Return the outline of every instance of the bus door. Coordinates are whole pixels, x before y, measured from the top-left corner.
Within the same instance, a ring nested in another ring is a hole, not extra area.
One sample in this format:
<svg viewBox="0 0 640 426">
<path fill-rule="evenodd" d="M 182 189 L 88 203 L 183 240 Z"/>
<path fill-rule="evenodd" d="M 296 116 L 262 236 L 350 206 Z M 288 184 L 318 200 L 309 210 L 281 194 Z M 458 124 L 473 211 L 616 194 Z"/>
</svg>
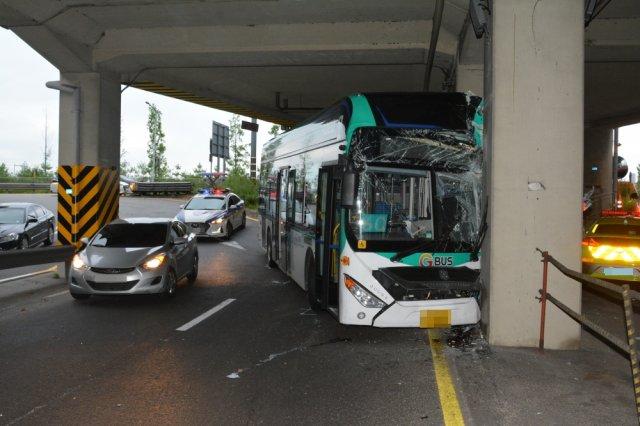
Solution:
<svg viewBox="0 0 640 426">
<path fill-rule="evenodd" d="M 288 233 L 289 229 L 288 222 L 288 212 L 290 209 L 289 204 L 294 202 L 289 196 L 290 191 L 289 178 L 290 173 L 294 173 L 287 167 L 281 169 L 278 175 L 278 199 L 276 215 L 276 224 L 275 237 L 276 246 L 274 251 L 276 260 L 282 270 L 288 272 L 289 268 L 288 261 Z"/>
<path fill-rule="evenodd" d="M 340 167 L 334 166 L 320 168 L 318 191 L 320 198 L 318 205 L 316 222 L 318 225 L 316 229 L 316 287 L 319 291 L 319 297 L 323 308 L 338 308 L 338 288 L 340 264 L 339 263 L 340 247 L 341 177 Z"/>
</svg>

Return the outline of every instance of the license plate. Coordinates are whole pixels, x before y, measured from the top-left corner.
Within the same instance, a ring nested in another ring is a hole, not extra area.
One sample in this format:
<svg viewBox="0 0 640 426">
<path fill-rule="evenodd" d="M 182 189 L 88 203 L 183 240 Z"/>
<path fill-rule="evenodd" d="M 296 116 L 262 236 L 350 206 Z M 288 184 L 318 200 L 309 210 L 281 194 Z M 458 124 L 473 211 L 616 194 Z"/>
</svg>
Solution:
<svg viewBox="0 0 640 426">
<path fill-rule="evenodd" d="M 634 274 L 634 269 L 632 268 L 626 268 L 606 267 L 608 268 L 603 268 L 603 274 L 607 276 L 633 276 Z"/>
<path fill-rule="evenodd" d="M 420 313 L 420 328 L 441 328 L 450 327 L 451 323 L 451 310 L 447 309 L 442 309 L 438 310 L 432 309 L 434 310 L 422 310 Z"/>
</svg>

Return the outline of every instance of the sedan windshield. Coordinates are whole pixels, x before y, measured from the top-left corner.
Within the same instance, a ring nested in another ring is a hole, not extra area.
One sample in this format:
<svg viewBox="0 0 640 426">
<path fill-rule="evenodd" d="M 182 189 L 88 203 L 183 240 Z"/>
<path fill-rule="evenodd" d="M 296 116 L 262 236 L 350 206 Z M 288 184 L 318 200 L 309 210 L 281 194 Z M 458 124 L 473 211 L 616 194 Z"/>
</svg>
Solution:
<svg viewBox="0 0 640 426">
<path fill-rule="evenodd" d="M 106 226 L 96 235 L 91 244 L 96 247 L 119 248 L 124 248 L 155 247 L 165 244 L 167 231 L 167 224 L 112 224 Z"/>
<path fill-rule="evenodd" d="M 224 197 L 206 197 L 202 198 L 194 198 L 185 206 L 184 210 L 220 210 L 224 208 L 225 202 Z"/>
<path fill-rule="evenodd" d="M 350 227 L 355 236 L 360 240 L 400 240 L 433 239 L 434 234 L 432 197 L 431 190 L 431 176 L 429 171 L 369 166 L 361 176 L 357 202 L 357 208 L 351 211 L 350 220 Z"/>
<path fill-rule="evenodd" d="M 25 208 L 0 207 L 0 224 L 21 224 L 25 222 Z"/>
</svg>

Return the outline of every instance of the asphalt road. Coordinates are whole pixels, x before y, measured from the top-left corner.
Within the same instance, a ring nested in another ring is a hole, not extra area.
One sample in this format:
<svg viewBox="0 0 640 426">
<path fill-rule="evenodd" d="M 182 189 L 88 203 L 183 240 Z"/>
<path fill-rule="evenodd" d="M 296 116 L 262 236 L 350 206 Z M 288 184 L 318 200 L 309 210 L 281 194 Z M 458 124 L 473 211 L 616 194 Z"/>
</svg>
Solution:
<svg viewBox="0 0 640 426">
<path fill-rule="evenodd" d="M 12 297 L 0 297 L 0 424 L 293 424 L 440 424 L 442 417 L 429 347 L 423 330 L 379 329 L 341 326 L 327 313 L 309 312 L 305 293 L 278 271 L 267 267 L 263 251 L 258 246 L 255 222 L 249 221 L 246 229 L 235 234 L 230 243 L 199 241 L 200 276 L 192 286 L 182 282 L 175 299 L 167 301 L 154 297 L 94 297 L 85 303 L 72 300 L 61 283 L 38 288 Z M 130 198 L 121 199 L 121 215 L 173 216 L 180 200 Z M 225 301 L 228 305 L 185 331 L 176 330 Z M 40 195 L 32 198 L 49 208 L 56 206 L 54 196 Z M 2 195 L 1 202 L 25 196 Z"/>
</svg>

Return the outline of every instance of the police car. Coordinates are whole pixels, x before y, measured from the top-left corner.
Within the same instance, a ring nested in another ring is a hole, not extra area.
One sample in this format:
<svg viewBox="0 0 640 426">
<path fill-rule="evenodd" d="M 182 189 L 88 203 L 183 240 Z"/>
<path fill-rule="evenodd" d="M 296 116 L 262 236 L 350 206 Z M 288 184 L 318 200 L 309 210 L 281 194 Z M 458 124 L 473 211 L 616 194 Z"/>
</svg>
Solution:
<svg viewBox="0 0 640 426">
<path fill-rule="evenodd" d="M 233 233 L 236 230 L 245 228 L 246 222 L 245 202 L 235 194 L 227 190 L 216 189 L 210 194 L 199 194 L 190 199 L 186 204 L 181 206 L 180 212 L 176 215 L 176 219 L 186 224 L 189 231 L 201 237 L 220 237 L 228 239 Z"/>
</svg>

